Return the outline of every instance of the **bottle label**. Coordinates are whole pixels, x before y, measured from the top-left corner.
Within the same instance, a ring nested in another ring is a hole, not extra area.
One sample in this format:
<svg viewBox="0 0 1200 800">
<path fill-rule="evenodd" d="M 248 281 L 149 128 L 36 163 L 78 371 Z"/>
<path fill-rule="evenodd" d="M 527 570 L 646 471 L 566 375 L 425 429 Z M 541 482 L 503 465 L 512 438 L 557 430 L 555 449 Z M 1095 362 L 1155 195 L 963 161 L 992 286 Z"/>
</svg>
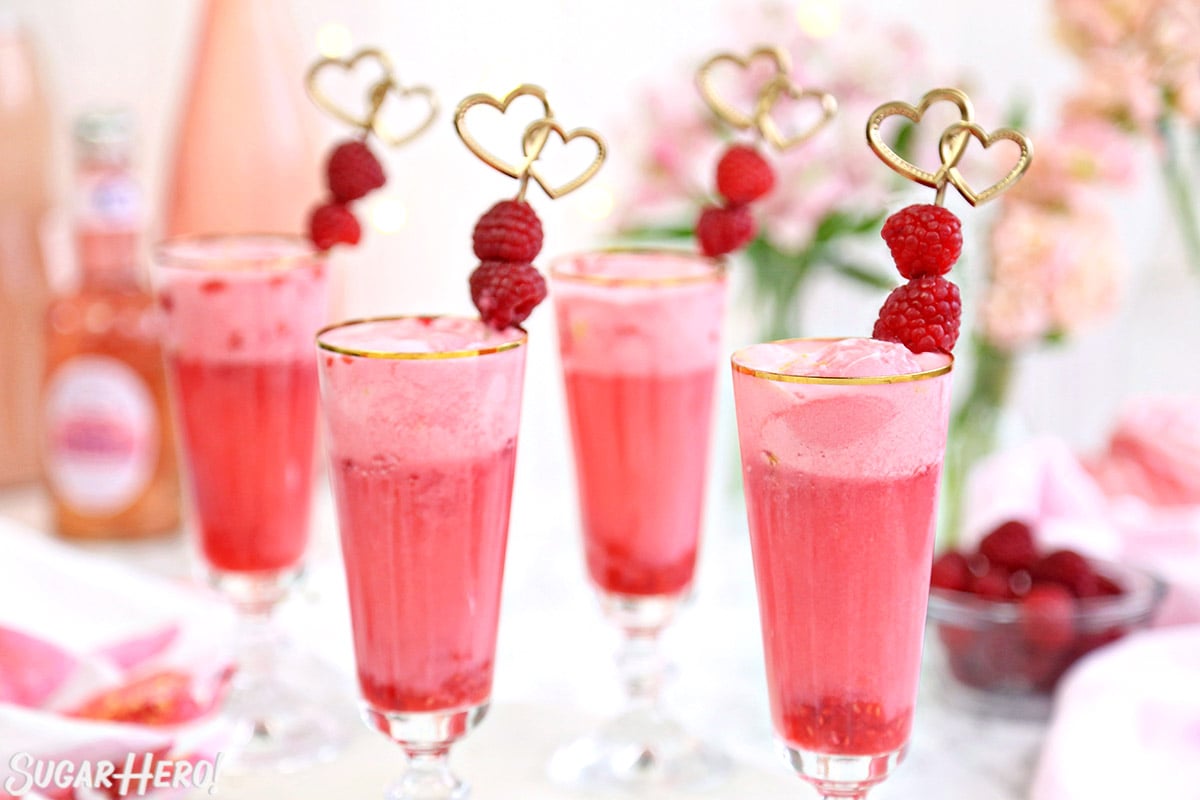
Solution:
<svg viewBox="0 0 1200 800">
<path fill-rule="evenodd" d="M 152 478 L 160 446 L 160 433 L 152 395 L 138 374 L 119 360 L 106 356 L 89 355 L 72 358 L 56 370 L 48 383 L 45 399 L 46 467 L 48 477 L 59 498 L 82 514 L 113 514 L 135 502 Z"/>
<path fill-rule="evenodd" d="M 78 220 L 80 226 L 90 230 L 121 232 L 135 231 L 140 228 L 143 214 L 143 200 L 140 187 L 130 174 L 122 172 L 102 172 L 97 174 L 81 176 L 79 180 L 80 204 Z"/>
</svg>

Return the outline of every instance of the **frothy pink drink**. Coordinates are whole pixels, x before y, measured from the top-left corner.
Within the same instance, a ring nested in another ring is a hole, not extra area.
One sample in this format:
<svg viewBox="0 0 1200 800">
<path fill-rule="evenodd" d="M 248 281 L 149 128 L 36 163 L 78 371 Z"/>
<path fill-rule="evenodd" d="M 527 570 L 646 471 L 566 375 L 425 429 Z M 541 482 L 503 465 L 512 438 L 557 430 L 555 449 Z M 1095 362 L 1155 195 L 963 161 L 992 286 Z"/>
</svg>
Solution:
<svg viewBox="0 0 1200 800">
<path fill-rule="evenodd" d="M 948 422 L 950 357 L 937 353 L 915 355 L 899 344 L 863 339 L 836 341 L 800 340 L 751 346 L 733 355 L 734 387 L 745 487 L 774 728 L 790 747 L 812 753 L 860 756 L 901 751 L 910 734 L 917 684 L 935 526 L 937 491 Z"/>
<path fill-rule="evenodd" d="M 166 350 L 174 391 L 201 550 L 206 563 L 220 572 L 269 572 L 294 568 L 301 562 L 307 544 L 316 404 L 316 367 L 312 362 L 311 341 L 327 314 L 328 277 L 324 263 L 302 240 L 282 237 L 249 236 L 182 239 L 165 245 L 159 250 L 158 291 L 166 322 Z"/>
<path fill-rule="evenodd" d="M 359 681 L 366 703 L 378 712 L 428 712 L 468 708 L 485 703 L 490 695 L 513 479 L 524 365 L 524 332 L 514 328 L 498 334 L 476 320 L 421 317 L 344 324 L 320 334 L 318 346 L 322 402 L 329 437 L 328 446 L 351 609 Z"/>
<path fill-rule="evenodd" d="M 551 272 L 575 457 L 587 564 L 591 580 L 604 592 L 635 596 L 675 596 L 685 591 L 692 582 L 697 554 L 711 424 L 713 381 L 718 354 L 725 288 L 723 273 L 714 262 L 687 254 L 618 252 L 585 254 L 559 262 Z"/>
</svg>

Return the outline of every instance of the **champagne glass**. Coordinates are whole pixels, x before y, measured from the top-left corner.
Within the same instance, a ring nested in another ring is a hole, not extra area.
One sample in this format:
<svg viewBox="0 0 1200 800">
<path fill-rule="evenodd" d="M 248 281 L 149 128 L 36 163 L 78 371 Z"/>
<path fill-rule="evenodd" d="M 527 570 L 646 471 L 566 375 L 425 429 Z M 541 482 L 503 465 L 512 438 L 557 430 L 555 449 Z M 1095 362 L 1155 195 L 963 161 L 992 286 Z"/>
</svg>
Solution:
<svg viewBox="0 0 1200 800">
<path fill-rule="evenodd" d="M 887 366 L 878 350 L 903 346 L 866 340 L 790 340 L 747 347 L 732 355 L 734 393 L 773 724 L 795 771 L 827 798 L 863 798 L 902 761 L 910 733 L 916 696 L 934 538 L 938 486 L 946 439 L 952 357 L 939 353 L 903 356 L 908 367 Z M 832 377 L 830 364 L 852 362 L 856 377 Z"/>
<path fill-rule="evenodd" d="M 669 668 L 658 650 L 659 637 L 691 589 L 696 564 L 711 426 L 713 389 L 725 300 L 725 272 L 720 262 L 679 250 L 611 250 L 566 257 L 552 265 L 551 279 L 574 450 L 587 569 L 605 615 L 623 634 L 617 661 L 629 703 L 627 710 L 596 732 L 557 751 L 549 768 L 555 781 L 592 788 L 645 786 L 700 788 L 718 781 L 728 769 L 727 758 L 693 737 L 659 708 L 659 694 Z"/>
<path fill-rule="evenodd" d="M 333 755 L 349 731 L 330 698 L 339 678 L 327 666 L 290 648 L 272 623 L 273 612 L 300 579 L 308 539 L 317 385 L 310 340 L 327 315 L 328 273 L 323 259 L 302 238 L 277 235 L 218 235 L 174 239 L 157 247 L 156 284 L 165 320 L 165 347 L 191 502 L 191 526 L 207 578 L 239 611 L 238 667 L 224 711 L 239 723 L 244 736 L 235 758 L 242 766 L 294 768 Z"/>
<path fill-rule="evenodd" d="M 317 343 L 321 380 L 321 400 L 348 587 L 363 716 L 367 724 L 397 743 L 408 756 L 408 771 L 387 796 L 393 800 L 467 798 L 469 789 L 448 769 L 449 748 L 478 724 L 487 712 L 491 689 L 522 390 L 526 336 L 518 327 L 496 333 L 477 320 L 446 317 L 398 317 L 342 323 L 321 331 Z"/>
</svg>

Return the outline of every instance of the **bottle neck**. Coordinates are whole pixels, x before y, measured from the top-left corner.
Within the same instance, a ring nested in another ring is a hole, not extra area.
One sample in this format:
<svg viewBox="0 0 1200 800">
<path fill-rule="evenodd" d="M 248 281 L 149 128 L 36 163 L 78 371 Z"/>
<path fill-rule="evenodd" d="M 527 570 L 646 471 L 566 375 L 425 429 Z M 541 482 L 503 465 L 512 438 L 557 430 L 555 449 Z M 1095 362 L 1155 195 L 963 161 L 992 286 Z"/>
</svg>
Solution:
<svg viewBox="0 0 1200 800">
<path fill-rule="evenodd" d="M 131 256 L 129 259 L 95 260 L 81 263 L 80 284 L 82 288 L 92 290 L 114 290 L 135 289 L 141 287 L 140 273 L 136 261 Z"/>
</svg>

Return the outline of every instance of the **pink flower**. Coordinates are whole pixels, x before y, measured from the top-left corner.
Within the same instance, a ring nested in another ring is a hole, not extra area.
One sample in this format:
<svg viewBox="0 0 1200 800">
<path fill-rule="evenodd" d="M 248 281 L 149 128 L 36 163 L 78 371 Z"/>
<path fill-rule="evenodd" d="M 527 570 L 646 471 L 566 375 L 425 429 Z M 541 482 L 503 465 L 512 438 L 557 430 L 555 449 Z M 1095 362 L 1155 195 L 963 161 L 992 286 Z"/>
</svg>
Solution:
<svg viewBox="0 0 1200 800">
<path fill-rule="evenodd" d="M 1058 18 L 1060 34 L 1070 47 L 1079 52 L 1086 53 L 1095 49 L 1116 47 L 1129 40 L 1134 33 L 1145 26 L 1159 4 L 1159 0 L 1055 0 L 1054 8 Z"/>
<path fill-rule="evenodd" d="M 1158 75 L 1156 66 L 1145 53 L 1112 51 L 1096 54 L 1088 60 L 1084 86 L 1067 104 L 1065 116 L 1104 119 L 1141 135 L 1154 135 L 1156 124 L 1165 111 L 1162 90 L 1157 81 Z"/>
<path fill-rule="evenodd" d="M 1068 204 L 1077 194 L 1094 192 L 1097 184 L 1128 185 L 1134 177 L 1135 151 L 1131 139 L 1106 122 L 1093 117 L 1067 121 L 1062 127 L 1043 136 L 1038 136 L 1035 165 L 1015 188 L 1012 195 L 1033 203 L 1049 206 Z"/>
<path fill-rule="evenodd" d="M 983 336 L 995 345 L 1010 352 L 1054 334 L 1069 334 L 1113 312 L 1119 295 L 1120 244 L 1115 235 L 1111 217 L 1106 210 L 1082 196 L 1063 206 L 1047 207 L 1012 197 L 1004 204 L 991 233 L 992 275 L 983 300 L 981 319 Z"/>
</svg>

